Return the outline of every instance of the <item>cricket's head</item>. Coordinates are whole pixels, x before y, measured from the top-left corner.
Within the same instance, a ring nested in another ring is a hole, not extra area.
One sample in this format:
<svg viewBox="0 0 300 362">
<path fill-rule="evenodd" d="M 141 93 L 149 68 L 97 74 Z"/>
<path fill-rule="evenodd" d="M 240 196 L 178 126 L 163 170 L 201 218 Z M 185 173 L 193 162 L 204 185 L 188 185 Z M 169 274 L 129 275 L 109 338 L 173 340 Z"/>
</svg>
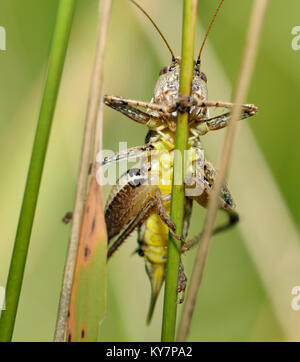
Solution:
<svg viewBox="0 0 300 362">
<path fill-rule="evenodd" d="M 170 65 L 162 68 L 154 90 L 154 97 L 153 101 L 158 104 L 162 104 L 168 106 L 178 103 L 179 95 L 179 78 L 180 74 L 181 60 L 179 57 L 175 57 L 174 53 L 166 39 L 156 24 L 146 11 L 134 0 L 130 0 L 136 7 L 140 9 L 149 20 L 157 31 L 167 47 L 172 57 L 172 61 Z M 225 0 L 220 0 L 219 5 L 213 17 L 202 43 L 198 57 L 194 64 L 194 68 L 191 93 L 191 96 L 201 100 L 207 100 L 207 85 L 206 87 L 207 80 L 205 74 L 200 71 L 200 60 L 203 49 L 213 24 L 220 9 L 224 1 Z M 207 114 L 207 110 L 202 107 L 198 107 L 192 106 L 190 109 L 190 120 L 192 121 L 200 116 Z M 173 130 L 175 129 L 175 121 L 177 117 L 177 111 L 175 111 L 166 117 L 170 122 L 169 128 Z M 148 111 L 148 113 L 158 116 L 157 111 Z"/>
<path fill-rule="evenodd" d="M 171 65 L 163 67 L 159 75 L 158 81 L 157 81 L 154 93 L 154 98 L 155 102 L 169 104 L 174 103 L 175 99 L 174 97 L 178 97 L 179 82 L 179 78 L 181 61 L 180 57 L 176 57 L 165 37 L 151 17 L 135 0 L 130 0 L 150 21 L 161 37 L 168 49 L 172 57 Z M 194 64 L 194 69 L 192 87 L 192 95 L 194 94 L 202 99 L 206 99 L 207 93 L 206 85 L 207 81 L 205 74 L 200 71 L 200 63 L 201 55 L 209 33 L 220 9 L 224 1 L 225 0 L 220 0 L 219 5 L 212 19 L 201 46 L 197 60 Z"/>
<path fill-rule="evenodd" d="M 177 101 L 179 93 L 179 84 L 181 61 L 181 57 L 176 57 L 169 66 L 166 66 L 161 69 L 154 91 L 154 101 L 155 103 L 168 105 L 173 104 Z M 194 65 L 192 87 L 192 93 L 191 95 L 203 100 L 207 99 L 207 78 L 205 74 L 200 71 L 200 63 L 195 60 Z"/>
</svg>

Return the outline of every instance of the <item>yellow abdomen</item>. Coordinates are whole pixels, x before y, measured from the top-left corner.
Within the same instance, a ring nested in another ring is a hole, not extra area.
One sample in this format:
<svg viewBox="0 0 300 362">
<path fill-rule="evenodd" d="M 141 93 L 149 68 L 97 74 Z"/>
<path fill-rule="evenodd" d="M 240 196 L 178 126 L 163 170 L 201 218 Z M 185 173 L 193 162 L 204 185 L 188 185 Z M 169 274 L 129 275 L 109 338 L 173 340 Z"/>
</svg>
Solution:
<svg viewBox="0 0 300 362">
<path fill-rule="evenodd" d="M 146 259 L 152 264 L 165 264 L 166 262 L 168 239 L 169 229 L 162 221 L 156 210 L 150 214 L 145 222 L 145 230 L 142 248 Z M 157 164 L 152 165 L 151 174 L 156 175 L 159 182 L 157 186 L 160 190 L 162 196 L 171 194 L 172 188 L 173 158 L 173 153 L 165 143 L 161 142 L 157 142 L 154 146 L 159 152 L 163 152 L 159 158 Z M 170 201 L 166 201 L 163 205 L 168 215 L 170 215 Z"/>
<path fill-rule="evenodd" d="M 143 248 L 145 259 L 146 257 L 151 264 L 166 263 L 166 259 L 168 240 L 168 236 L 169 232 L 168 228 L 162 221 L 159 215 L 154 212 L 150 214 L 145 223 L 146 228 L 143 241 L 144 243 Z M 170 202 L 165 202 L 164 207 L 169 215 L 170 209 Z"/>
</svg>

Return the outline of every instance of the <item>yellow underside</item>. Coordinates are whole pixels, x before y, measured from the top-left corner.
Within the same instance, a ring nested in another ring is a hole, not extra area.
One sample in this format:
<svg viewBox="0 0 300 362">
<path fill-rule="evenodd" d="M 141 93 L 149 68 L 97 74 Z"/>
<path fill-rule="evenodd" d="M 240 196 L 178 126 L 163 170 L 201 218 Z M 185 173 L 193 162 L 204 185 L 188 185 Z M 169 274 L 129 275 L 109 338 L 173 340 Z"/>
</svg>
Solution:
<svg viewBox="0 0 300 362">
<path fill-rule="evenodd" d="M 169 229 L 162 221 L 159 215 L 155 211 L 149 215 L 146 221 L 146 229 L 143 242 L 143 249 L 145 258 L 152 264 L 165 264 L 166 262 L 168 239 Z M 172 186 L 173 156 L 169 144 L 159 141 L 154 144 L 154 146 L 159 152 L 168 151 L 160 157 L 157 169 L 152 169 L 152 173 L 155 173 L 159 175 L 159 184 L 158 186 L 161 192 L 162 196 L 169 194 L 171 194 Z M 169 216 L 170 213 L 170 201 L 165 201 L 164 206 Z M 164 269 L 159 271 L 160 274 Z"/>
<path fill-rule="evenodd" d="M 153 264 L 161 263 L 165 263 L 166 259 L 168 240 L 168 235 L 169 231 L 167 226 L 162 222 L 160 218 L 156 213 L 151 213 L 146 222 L 146 229 L 145 233 L 144 240 L 145 245 L 144 250 L 145 257 Z M 166 209 L 169 215 L 170 207 L 169 202 L 165 204 Z"/>
<path fill-rule="evenodd" d="M 158 295 L 164 280 L 165 271 L 167 258 L 168 240 L 169 229 L 162 221 L 156 210 L 155 209 L 148 217 L 145 222 L 145 230 L 143 240 L 141 240 L 141 244 L 146 264 L 146 269 L 151 283 L 152 295 L 148 317 L 148 321 L 150 321 Z M 173 156 L 174 144 L 174 134 L 166 132 L 166 137 L 170 136 L 169 140 L 167 139 L 162 139 L 152 144 L 157 151 L 161 152 L 158 162 L 155 163 L 151 162 L 151 174 L 157 179 L 158 187 L 162 195 L 171 195 L 172 187 L 173 164 L 174 154 Z M 170 215 L 170 201 L 162 202 L 168 215 Z M 192 156 L 191 161 L 194 160 Z"/>
</svg>

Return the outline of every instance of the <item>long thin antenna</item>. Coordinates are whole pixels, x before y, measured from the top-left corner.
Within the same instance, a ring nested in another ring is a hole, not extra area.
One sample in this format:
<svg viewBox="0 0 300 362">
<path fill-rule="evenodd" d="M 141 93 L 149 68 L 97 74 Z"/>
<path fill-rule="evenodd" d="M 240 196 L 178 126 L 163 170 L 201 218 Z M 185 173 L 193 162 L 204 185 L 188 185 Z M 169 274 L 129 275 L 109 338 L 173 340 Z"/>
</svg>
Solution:
<svg viewBox="0 0 300 362">
<path fill-rule="evenodd" d="M 133 4 L 141 10 L 144 14 L 151 22 L 160 35 L 163 40 L 164 41 L 172 56 L 172 61 L 175 61 L 175 56 L 169 44 L 164 36 L 158 27 L 147 12 L 137 3 L 133 0 L 130 0 Z"/>
<path fill-rule="evenodd" d="M 197 61 L 198 65 L 200 63 L 200 59 L 202 52 L 203 49 L 213 24 L 220 9 L 224 1 L 225 0 L 221 0 L 219 5 L 214 15 L 210 24 L 207 32 L 201 46 Z"/>
</svg>

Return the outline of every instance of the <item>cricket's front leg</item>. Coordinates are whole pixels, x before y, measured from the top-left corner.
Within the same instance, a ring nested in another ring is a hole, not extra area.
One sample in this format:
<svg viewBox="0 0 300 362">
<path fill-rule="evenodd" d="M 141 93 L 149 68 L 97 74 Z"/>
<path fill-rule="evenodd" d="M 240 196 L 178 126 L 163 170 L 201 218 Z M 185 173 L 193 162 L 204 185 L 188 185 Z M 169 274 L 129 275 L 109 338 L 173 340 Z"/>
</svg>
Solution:
<svg viewBox="0 0 300 362">
<path fill-rule="evenodd" d="M 191 127 L 191 131 L 196 137 L 196 135 L 200 136 L 205 134 L 210 131 L 218 130 L 228 126 L 229 122 L 230 122 L 232 113 L 228 112 L 208 119 L 201 117 L 192 119 L 196 123 Z M 229 108 L 233 108 L 235 104 L 228 102 L 206 101 L 199 101 L 193 100 L 192 103 L 199 107 L 212 107 Z M 254 115 L 258 112 L 258 108 L 254 105 L 250 104 L 242 104 L 242 112 L 240 116 L 240 120 L 245 119 Z"/>
<path fill-rule="evenodd" d="M 171 108 L 174 107 L 182 111 L 185 111 L 191 108 L 192 106 L 202 108 L 213 107 L 220 108 L 224 108 L 233 109 L 236 104 L 231 102 L 217 101 L 201 99 L 195 96 L 187 96 L 180 94 L 179 95 L 176 104 L 171 107 L 167 107 L 169 111 L 175 110 Z M 251 104 L 241 104 L 241 109 L 249 113 L 253 113 L 253 114 L 257 113 L 258 109 L 255 105 Z"/>
<path fill-rule="evenodd" d="M 232 113 L 228 112 L 212 118 L 208 119 L 203 119 L 198 121 L 196 120 L 195 124 L 191 129 L 191 133 L 192 133 L 196 136 L 200 136 L 205 134 L 210 131 L 213 131 L 221 129 L 228 126 L 229 122 L 230 122 Z M 248 118 L 256 114 L 256 112 L 254 112 L 244 111 L 240 116 L 240 120 Z"/>
<path fill-rule="evenodd" d="M 113 163 L 119 162 L 125 160 L 129 160 L 133 158 L 147 157 L 151 155 L 151 152 L 153 152 L 153 147 L 149 144 L 145 144 L 147 145 L 133 147 L 117 153 L 114 153 L 99 160 L 101 162 L 101 166 L 106 166 Z"/>
<path fill-rule="evenodd" d="M 235 107 L 237 105 L 236 104 L 231 102 L 215 101 L 206 100 L 202 101 L 197 101 L 195 105 L 197 105 L 200 107 L 212 107 L 223 108 L 227 108 L 231 109 Z M 257 113 L 258 109 L 255 105 L 251 104 L 241 104 L 241 108 L 244 110 L 249 112 L 250 113 L 252 112 Z"/>
<path fill-rule="evenodd" d="M 161 117 L 164 115 L 169 114 L 169 107 L 161 105 L 155 103 L 126 99 L 119 97 L 105 95 L 104 98 L 104 103 L 110 107 L 120 112 L 126 116 L 139 123 L 147 125 L 151 129 L 156 129 L 157 125 L 161 124 Z M 158 114 L 149 114 L 141 110 L 137 107 L 143 108 L 147 110 L 151 110 L 156 112 Z"/>
</svg>

